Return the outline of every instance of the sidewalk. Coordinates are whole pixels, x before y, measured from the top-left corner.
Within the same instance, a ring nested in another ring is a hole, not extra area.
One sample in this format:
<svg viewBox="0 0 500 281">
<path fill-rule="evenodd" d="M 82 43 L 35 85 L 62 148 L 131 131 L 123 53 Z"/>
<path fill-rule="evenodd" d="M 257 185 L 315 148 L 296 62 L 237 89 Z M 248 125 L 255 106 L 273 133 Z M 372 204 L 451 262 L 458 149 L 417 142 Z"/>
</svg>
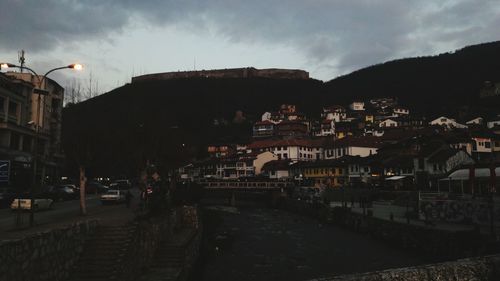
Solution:
<svg viewBox="0 0 500 281">
<path fill-rule="evenodd" d="M 13 226 L 9 229 L 0 229 L 0 241 L 3 240 L 22 239 L 23 237 L 74 224 L 79 221 L 90 220 L 99 220 L 99 223 L 103 225 L 121 225 L 131 220 L 135 217 L 136 211 L 138 211 L 140 202 L 139 197 L 134 195 L 132 199 L 130 208 L 126 208 L 125 204 L 112 205 L 106 206 L 99 206 L 87 209 L 87 215 L 83 216 L 76 212 L 74 216 L 47 223 L 43 223 L 37 224 L 35 215 L 35 225 L 31 228 L 26 226 L 28 222 L 29 216 L 27 212 L 23 214 L 24 226 L 23 228 L 16 229 L 14 224 L 15 214 L 13 214 Z"/>
<path fill-rule="evenodd" d="M 406 211 L 406 207 L 397 206 L 386 204 L 378 203 L 374 202 L 372 208 L 368 208 L 365 210 L 371 210 L 373 213 L 373 217 L 389 221 L 391 221 L 391 212 L 393 216 L 392 221 L 400 223 L 408 224 L 407 220 L 405 216 Z M 432 226 L 427 224 L 421 220 L 411 219 L 409 224 L 413 225 L 425 227 L 430 227 L 441 230 L 453 232 L 466 231 L 470 231 L 474 229 L 474 225 L 457 224 L 439 221 L 434 221 Z M 359 208 L 359 204 L 355 204 L 355 206 L 351 208 L 351 212 L 361 214 L 363 214 L 363 208 Z M 480 232 L 487 231 L 485 234 L 489 234 L 489 230 L 487 230 L 482 227 Z M 350 204 L 347 205 L 350 207 Z"/>
</svg>

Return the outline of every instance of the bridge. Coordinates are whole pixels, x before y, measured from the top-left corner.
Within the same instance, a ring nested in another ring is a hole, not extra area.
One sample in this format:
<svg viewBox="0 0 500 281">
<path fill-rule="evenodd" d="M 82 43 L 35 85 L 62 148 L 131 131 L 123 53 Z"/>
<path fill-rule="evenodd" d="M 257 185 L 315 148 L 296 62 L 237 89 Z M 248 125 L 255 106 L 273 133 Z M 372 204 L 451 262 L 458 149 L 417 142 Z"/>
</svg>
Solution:
<svg viewBox="0 0 500 281">
<path fill-rule="evenodd" d="M 293 183 L 288 182 L 268 181 L 207 181 L 205 182 L 198 182 L 203 186 L 205 190 L 222 190 L 253 191 L 274 191 L 276 190 L 283 191 L 294 186 Z"/>
<path fill-rule="evenodd" d="M 294 187 L 294 184 L 289 182 L 267 181 L 206 181 L 198 183 L 203 187 L 204 193 L 204 198 L 217 198 L 222 199 L 231 206 L 235 206 L 237 201 L 239 202 L 244 201 L 258 201 L 262 202 L 266 201 L 274 204 L 279 197 L 286 196 L 290 189 Z"/>
</svg>

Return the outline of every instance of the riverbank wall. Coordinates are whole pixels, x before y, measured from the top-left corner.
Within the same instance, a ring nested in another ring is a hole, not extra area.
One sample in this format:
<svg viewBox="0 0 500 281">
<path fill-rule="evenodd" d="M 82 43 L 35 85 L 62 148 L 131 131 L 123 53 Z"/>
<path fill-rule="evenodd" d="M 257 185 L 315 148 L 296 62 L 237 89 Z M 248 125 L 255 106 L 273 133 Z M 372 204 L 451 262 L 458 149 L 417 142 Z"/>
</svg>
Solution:
<svg viewBox="0 0 500 281">
<path fill-rule="evenodd" d="M 318 203 L 311 203 L 287 198 L 283 198 L 275 207 L 316 218 L 326 224 L 331 224 L 340 226 L 357 232 L 366 234 L 375 239 L 381 240 L 394 247 L 410 250 L 423 256 L 429 260 L 437 262 L 474 256 L 493 253 L 497 251 L 498 243 L 491 243 L 476 230 L 471 226 L 469 230 L 456 231 L 438 228 L 434 226 L 387 220 L 371 216 L 369 211 L 365 214 L 353 213 L 349 208 L 335 207 L 332 208 L 324 204 Z"/>
<path fill-rule="evenodd" d="M 77 262 L 83 250 L 86 239 L 94 233 L 98 226 L 98 220 L 89 220 L 77 222 L 71 225 L 56 228 L 38 233 L 16 240 L 5 240 L 0 242 L 0 280 L 18 281 L 25 280 L 37 281 L 60 280 L 67 280 L 73 267 Z"/>
</svg>

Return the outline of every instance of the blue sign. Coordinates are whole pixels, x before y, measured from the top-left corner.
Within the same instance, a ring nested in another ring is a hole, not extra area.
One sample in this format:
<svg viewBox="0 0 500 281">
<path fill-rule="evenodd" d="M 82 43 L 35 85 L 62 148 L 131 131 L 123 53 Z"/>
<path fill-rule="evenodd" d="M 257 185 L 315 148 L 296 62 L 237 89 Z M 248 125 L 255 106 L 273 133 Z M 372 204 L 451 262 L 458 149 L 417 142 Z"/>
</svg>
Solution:
<svg viewBox="0 0 500 281">
<path fill-rule="evenodd" d="M 0 182 L 2 182 L 4 183 L 9 181 L 10 167 L 10 161 L 6 160 L 0 160 Z"/>
</svg>

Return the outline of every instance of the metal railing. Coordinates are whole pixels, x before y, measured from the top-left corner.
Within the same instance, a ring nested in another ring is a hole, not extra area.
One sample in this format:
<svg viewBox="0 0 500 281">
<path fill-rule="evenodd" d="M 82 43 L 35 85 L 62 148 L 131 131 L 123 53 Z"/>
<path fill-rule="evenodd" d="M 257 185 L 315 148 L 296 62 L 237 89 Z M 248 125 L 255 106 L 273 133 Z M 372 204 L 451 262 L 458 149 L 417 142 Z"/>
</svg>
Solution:
<svg viewBox="0 0 500 281">
<path fill-rule="evenodd" d="M 252 182 L 220 181 L 213 181 L 209 182 L 205 182 L 201 183 L 205 188 L 212 189 L 273 189 L 284 188 L 292 186 L 292 183 L 286 182 L 256 182 L 250 181 Z"/>
</svg>

